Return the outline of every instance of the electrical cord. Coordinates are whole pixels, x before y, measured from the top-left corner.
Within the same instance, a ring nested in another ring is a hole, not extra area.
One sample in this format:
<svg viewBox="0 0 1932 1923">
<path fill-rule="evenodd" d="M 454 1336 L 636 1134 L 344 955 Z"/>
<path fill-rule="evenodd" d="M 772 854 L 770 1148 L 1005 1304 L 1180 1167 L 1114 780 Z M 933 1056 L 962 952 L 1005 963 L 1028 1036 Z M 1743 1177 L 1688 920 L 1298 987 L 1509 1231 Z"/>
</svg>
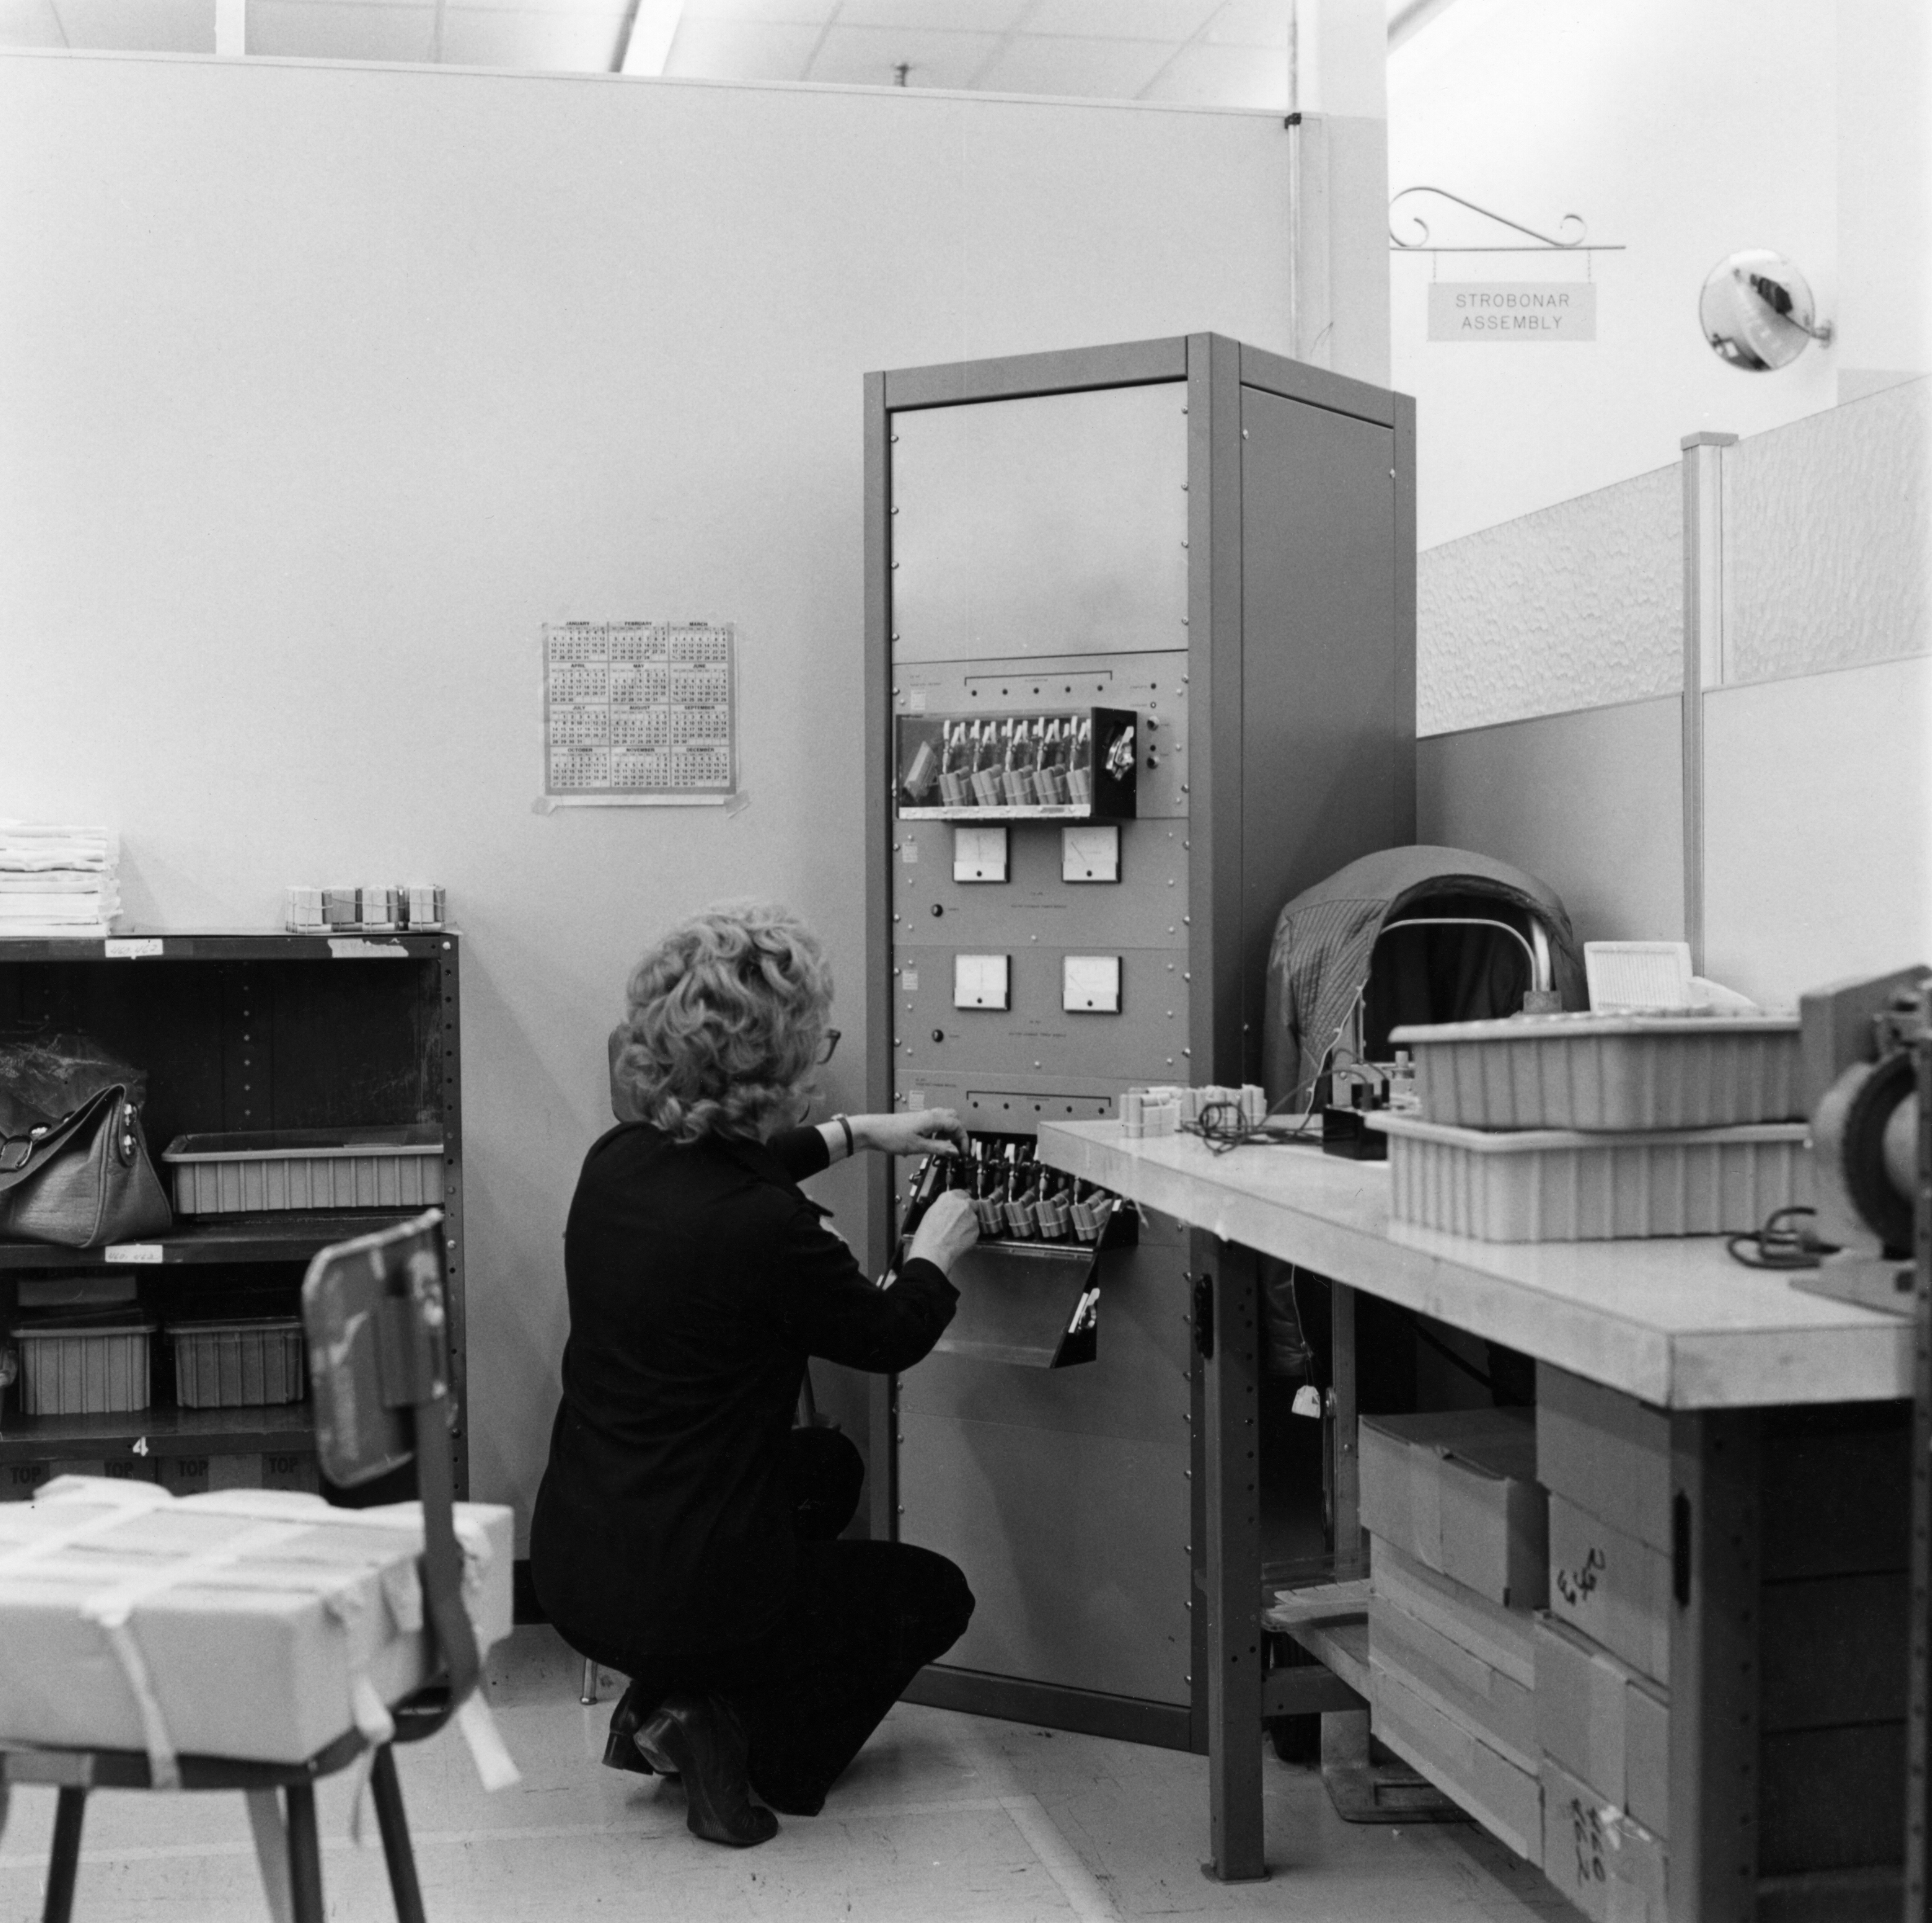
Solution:
<svg viewBox="0 0 1932 1923">
<path fill-rule="evenodd" d="M 1836 1252 L 1837 1246 L 1820 1242 L 1804 1227 L 1785 1225 L 1804 1217 L 1815 1217 L 1815 1209 L 1799 1205 L 1775 1210 L 1758 1229 L 1728 1237 L 1726 1248 L 1732 1259 L 1745 1267 L 1765 1270 L 1784 1271 L 1816 1268 L 1822 1255 Z"/>
</svg>

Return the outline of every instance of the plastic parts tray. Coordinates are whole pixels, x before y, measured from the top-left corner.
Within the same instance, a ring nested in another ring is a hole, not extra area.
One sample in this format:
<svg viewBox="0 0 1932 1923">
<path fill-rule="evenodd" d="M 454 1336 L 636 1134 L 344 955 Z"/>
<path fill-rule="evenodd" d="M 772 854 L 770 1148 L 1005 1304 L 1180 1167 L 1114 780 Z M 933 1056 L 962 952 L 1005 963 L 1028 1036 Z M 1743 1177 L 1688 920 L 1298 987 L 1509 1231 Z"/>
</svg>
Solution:
<svg viewBox="0 0 1932 1923">
<path fill-rule="evenodd" d="M 12 1337 L 20 1349 L 21 1412 L 27 1416 L 95 1414 L 138 1411 L 150 1406 L 150 1339 L 155 1326 L 152 1321 L 133 1321 L 68 1327 L 50 1325 L 18 1328 Z"/>
<path fill-rule="evenodd" d="M 1421 1116 L 1435 1123 L 1493 1129 L 1559 1128 L 1590 1131 L 1708 1128 L 1802 1119 L 1799 1024 L 1795 1017 L 1643 1017 L 1571 1014 L 1400 1027 L 1391 1040 L 1414 1052 Z"/>
<path fill-rule="evenodd" d="M 1497 1242 L 1539 1242 L 1741 1233 L 1756 1228 L 1775 1210 L 1810 1202 L 1812 1180 L 1804 1124 L 1768 1124 L 1722 1129 L 1614 1134 L 1563 1131 L 1483 1132 L 1379 1111 L 1367 1120 L 1391 1137 L 1392 1216 L 1396 1221 Z"/>
<path fill-rule="evenodd" d="M 174 1208 L 184 1215 L 345 1208 L 418 1208 L 439 1203 L 443 1198 L 443 1140 L 434 1124 L 187 1135 L 175 1138 L 161 1156 L 173 1171 Z"/>
<path fill-rule="evenodd" d="M 302 1400 L 306 1390 L 303 1328 L 298 1317 L 170 1323 L 164 1327 L 174 1348 L 177 1401 L 182 1407 L 200 1409 L 292 1404 Z"/>
</svg>

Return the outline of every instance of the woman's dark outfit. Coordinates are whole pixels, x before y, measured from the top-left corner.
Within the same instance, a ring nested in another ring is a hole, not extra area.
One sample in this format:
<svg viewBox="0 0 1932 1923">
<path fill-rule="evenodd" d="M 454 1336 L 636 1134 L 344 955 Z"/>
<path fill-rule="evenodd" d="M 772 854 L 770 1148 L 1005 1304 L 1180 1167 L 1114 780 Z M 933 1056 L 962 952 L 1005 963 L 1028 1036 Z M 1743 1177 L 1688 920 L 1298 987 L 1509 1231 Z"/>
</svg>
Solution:
<svg viewBox="0 0 1932 1923">
<path fill-rule="evenodd" d="M 908 1261 L 889 1290 L 875 1287 L 796 1184 L 829 1160 L 817 1129 L 792 1129 L 765 1143 L 714 1136 L 684 1146 L 646 1123 L 624 1123 L 604 1136 L 588 1153 L 566 1227 L 566 1274 L 571 1319 L 551 1451 L 532 1521 L 532 1569 L 538 1596 L 554 1625 L 577 1651 L 633 1678 L 625 1704 L 633 1722 L 671 1692 L 723 1695 L 744 1725 L 752 1786 L 777 1808 L 810 1814 L 918 1669 L 950 1647 L 966 1627 L 973 1600 L 959 1570 L 944 1558 L 907 1545 L 816 1539 L 844 1524 L 857 1491 L 827 1498 L 823 1462 L 791 1427 L 808 1355 L 873 1372 L 900 1371 L 924 1358 L 951 1318 L 957 1293 L 934 1264 Z"/>
</svg>

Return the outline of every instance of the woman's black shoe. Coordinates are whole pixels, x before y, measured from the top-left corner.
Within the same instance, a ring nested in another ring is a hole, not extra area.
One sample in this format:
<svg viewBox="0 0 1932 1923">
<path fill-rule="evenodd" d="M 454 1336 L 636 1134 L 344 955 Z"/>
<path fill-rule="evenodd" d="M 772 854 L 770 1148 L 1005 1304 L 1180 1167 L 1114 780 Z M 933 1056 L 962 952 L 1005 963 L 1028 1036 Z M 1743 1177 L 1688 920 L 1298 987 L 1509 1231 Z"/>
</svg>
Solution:
<svg viewBox="0 0 1932 1923">
<path fill-rule="evenodd" d="M 747 1772 L 747 1743 L 736 1715 L 726 1701 L 716 1696 L 668 1696 L 636 1733 L 635 1745 L 655 1771 L 681 1775 L 688 1797 L 688 1828 L 701 1837 L 742 1848 L 761 1844 L 778 1833 L 779 1824 L 770 1811 L 751 1802 Z"/>
<path fill-rule="evenodd" d="M 613 1712 L 602 1760 L 606 1766 L 643 1775 L 663 1774 L 642 1756 L 635 1742 L 638 1728 L 655 1707 L 655 1703 L 640 1699 L 635 1684 L 629 1687 Z"/>
</svg>

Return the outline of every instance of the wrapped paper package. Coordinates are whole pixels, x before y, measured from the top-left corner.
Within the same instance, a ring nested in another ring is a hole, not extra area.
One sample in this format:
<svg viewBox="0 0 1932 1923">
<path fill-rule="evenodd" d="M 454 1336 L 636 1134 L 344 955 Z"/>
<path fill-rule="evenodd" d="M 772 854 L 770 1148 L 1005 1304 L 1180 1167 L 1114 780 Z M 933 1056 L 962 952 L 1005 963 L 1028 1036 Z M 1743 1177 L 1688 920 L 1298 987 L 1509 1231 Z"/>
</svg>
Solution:
<svg viewBox="0 0 1932 1923">
<path fill-rule="evenodd" d="M 146 1750 L 163 1781 L 179 1753 L 293 1764 L 311 1757 L 354 1728 L 381 1740 L 392 1705 L 429 1680 L 417 1560 L 423 1546 L 417 1504 L 357 1511 L 332 1508 L 319 1497 L 289 1492 L 228 1491 L 178 1499 L 152 1484 L 70 1475 L 48 1484 L 33 1502 L 0 1505 L 0 1744 Z M 481 1652 L 508 1636 L 511 1627 L 512 1511 L 503 1506 L 457 1503 L 454 1515 L 465 1564 L 464 1597 Z"/>
</svg>

